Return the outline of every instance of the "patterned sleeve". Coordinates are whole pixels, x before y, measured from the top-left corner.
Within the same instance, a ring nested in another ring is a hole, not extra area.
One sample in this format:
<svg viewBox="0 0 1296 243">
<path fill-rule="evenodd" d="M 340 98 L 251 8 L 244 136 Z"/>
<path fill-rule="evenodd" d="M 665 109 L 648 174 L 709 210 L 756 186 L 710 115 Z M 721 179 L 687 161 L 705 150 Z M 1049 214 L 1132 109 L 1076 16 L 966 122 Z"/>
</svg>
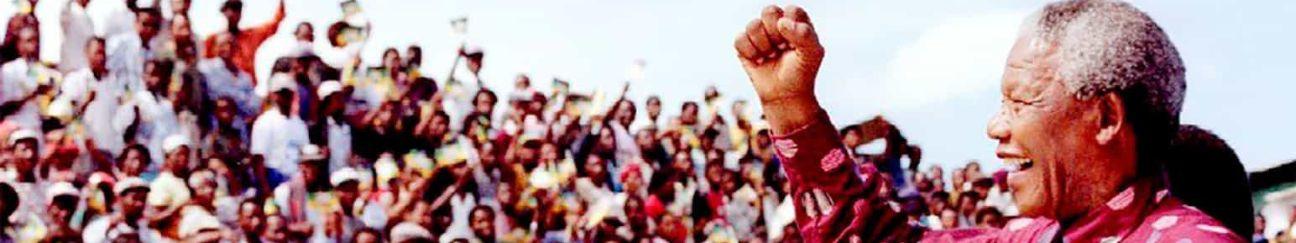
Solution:
<svg viewBox="0 0 1296 243">
<path fill-rule="evenodd" d="M 815 122 L 786 134 L 779 134 L 774 137 L 774 148 L 781 161 L 786 161 L 784 168 L 792 188 L 791 192 L 796 210 L 796 220 L 798 231 L 807 242 L 867 242 L 916 241 L 922 232 L 922 228 L 909 225 L 906 216 L 901 213 L 898 206 L 877 198 L 881 178 L 874 169 L 861 170 L 847 153 L 826 113 L 819 111 Z"/>
</svg>

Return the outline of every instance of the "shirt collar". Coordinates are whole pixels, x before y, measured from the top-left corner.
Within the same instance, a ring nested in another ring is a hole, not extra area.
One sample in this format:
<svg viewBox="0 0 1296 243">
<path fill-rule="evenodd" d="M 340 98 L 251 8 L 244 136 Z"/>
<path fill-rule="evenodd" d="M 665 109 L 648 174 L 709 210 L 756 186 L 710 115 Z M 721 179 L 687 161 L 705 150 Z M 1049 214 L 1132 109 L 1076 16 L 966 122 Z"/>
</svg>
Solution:
<svg viewBox="0 0 1296 243">
<path fill-rule="evenodd" d="M 1090 211 L 1065 227 L 1062 238 L 1067 242 L 1095 242 L 1104 237 L 1117 236 L 1124 238 L 1134 231 L 1153 210 L 1157 203 L 1156 197 L 1163 188 L 1159 180 L 1152 178 L 1143 178 L 1137 180 L 1110 199 L 1104 204 Z"/>
</svg>

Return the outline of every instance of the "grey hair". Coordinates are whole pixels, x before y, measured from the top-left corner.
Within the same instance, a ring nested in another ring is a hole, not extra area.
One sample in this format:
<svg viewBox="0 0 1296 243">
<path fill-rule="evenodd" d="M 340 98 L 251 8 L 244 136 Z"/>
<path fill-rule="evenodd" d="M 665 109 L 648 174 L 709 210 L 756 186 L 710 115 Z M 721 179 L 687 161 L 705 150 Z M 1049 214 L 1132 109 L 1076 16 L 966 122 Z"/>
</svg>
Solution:
<svg viewBox="0 0 1296 243">
<path fill-rule="evenodd" d="M 1147 145 L 1166 146 L 1177 127 L 1186 87 L 1184 66 L 1178 52 L 1164 31 L 1147 14 L 1124 2 L 1107 0 L 1069 0 L 1050 4 L 1027 19 L 1022 34 L 1032 39 L 1032 48 L 1053 47 L 1054 73 L 1058 76 L 1071 94 L 1080 99 L 1088 99 L 1115 91 L 1121 98 L 1127 111 L 1127 121 L 1133 125 L 1141 151 L 1148 149 Z"/>
<path fill-rule="evenodd" d="M 1146 89 L 1147 94 L 1144 100 L 1131 102 L 1142 102 L 1152 110 L 1166 113 L 1177 117 L 1181 107 L 1186 86 L 1183 64 L 1175 47 L 1159 26 L 1143 12 L 1124 2 L 1097 0 L 1073 0 L 1050 4 L 1027 20 L 1036 40 L 1057 47 L 1055 57 L 1059 60 L 1056 71 L 1070 92 L 1079 98 L 1085 99 L 1109 92 L 1119 92 L 1140 86 Z"/>
</svg>

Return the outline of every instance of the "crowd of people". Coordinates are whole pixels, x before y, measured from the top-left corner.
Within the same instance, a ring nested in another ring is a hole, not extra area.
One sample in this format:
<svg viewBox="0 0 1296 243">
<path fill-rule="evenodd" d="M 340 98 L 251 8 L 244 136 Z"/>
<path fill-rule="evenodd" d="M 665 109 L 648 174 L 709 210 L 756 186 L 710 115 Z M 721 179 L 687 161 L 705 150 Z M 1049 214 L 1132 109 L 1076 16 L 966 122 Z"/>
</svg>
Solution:
<svg viewBox="0 0 1296 243">
<path fill-rule="evenodd" d="M 158 4 L 140 6 L 128 0 L 129 12 L 99 37 L 85 10 L 89 0 L 72 0 L 59 17 L 64 37 L 59 63 L 41 63 L 39 20 L 30 11 L 11 17 L 0 50 L 0 139 L 0 242 L 376 242 L 799 242 L 794 199 L 770 130 L 760 116 L 748 114 L 745 100 L 726 101 L 714 87 L 704 91 L 701 100 L 683 101 L 676 116 L 666 117 L 661 98 L 616 96 L 578 94 L 559 87 L 547 92 L 536 89 L 527 75 L 517 75 L 510 93 L 499 95 L 478 78 L 485 52 L 469 44 L 454 54 L 464 62 L 439 81 L 421 70 L 422 48 L 386 49 L 379 67 L 362 67 L 359 53 L 365 43 L 367 23 L 348 18 L 329 26 L 323 43 L 317 43 L 313 25 L 301 22 L 290 33 L 299 45 L 274 60 L 268 75 L 258 77 L 256 67 L 260 44 L 280 31 L 286 8 L 281 1 L 272 21 L 241 29 L 242 1 L 225 0 L 219 9 L 227 19 L 227 30 L 200 38 L 190 30 L 188 0 L 171 0 L 168 18 Z M 947 171 L 939 166 L 920 167 L 922 150 L 908 142 L 897 127 L 880 116 L 839 130 L 842 142 L 859 170 L 880 171 L 886 185 L 878 196 L 897 202 L 893 207 L 907 213 L 909 223 L 934 229 L 999 228 L 1018 214 L 1003 171 L 984 172 L 976 161 Z"/>
</svg>

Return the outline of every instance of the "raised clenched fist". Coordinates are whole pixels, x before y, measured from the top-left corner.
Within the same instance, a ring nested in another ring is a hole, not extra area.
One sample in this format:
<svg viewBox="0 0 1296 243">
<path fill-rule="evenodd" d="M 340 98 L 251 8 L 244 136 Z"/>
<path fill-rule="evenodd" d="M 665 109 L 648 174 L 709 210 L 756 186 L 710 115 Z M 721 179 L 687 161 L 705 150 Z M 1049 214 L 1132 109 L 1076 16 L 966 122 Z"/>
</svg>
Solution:
<svg viewBox="0 0 1296 243">
<path fill-rule="evenodd" d="M 751 81 L 776 132 L 790 130 L 810 122 L 805 119 L 813 117 L 819 108 L 814 96 L 814 82 L 824 55 L 824 51 L 813 26 L 806 12 L 798 6 L 789 6 L 782 8 L 772 5 L 765 8 L 760 17 L 751 21 L 736 39 L 734 44 L 741 62 Z"/>
</svg>

